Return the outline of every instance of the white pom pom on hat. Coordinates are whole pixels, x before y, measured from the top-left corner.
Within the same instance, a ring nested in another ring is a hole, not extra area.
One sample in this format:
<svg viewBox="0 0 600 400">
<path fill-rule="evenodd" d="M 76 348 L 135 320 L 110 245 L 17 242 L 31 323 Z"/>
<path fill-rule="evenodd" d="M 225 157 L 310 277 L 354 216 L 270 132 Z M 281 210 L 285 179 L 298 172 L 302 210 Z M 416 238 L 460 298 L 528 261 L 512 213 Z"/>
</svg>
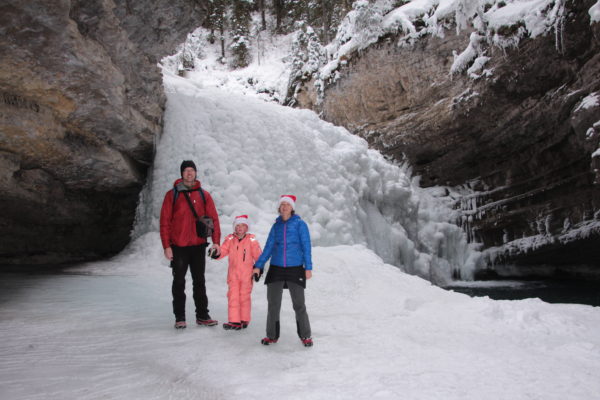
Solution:
<svg viewBox="0 0 600 400">
<path fill-rule="evenodd" d="M 294 210 L 295 208 L 296 196 L 287 194 L 288 195 L 282 195 L 280 196 L 279 205 L 280 205 L 284 202 L 286 202 L 291 205 Z"/>
<path fill-rule="evenodd" d="M 235 231 L 236 226 L 240 224 L 245 224 L 250 228 L 248 215 L 238 215 L 240 216 L 236 216 L 233 223 L 233 228 Z"/>
</svg>

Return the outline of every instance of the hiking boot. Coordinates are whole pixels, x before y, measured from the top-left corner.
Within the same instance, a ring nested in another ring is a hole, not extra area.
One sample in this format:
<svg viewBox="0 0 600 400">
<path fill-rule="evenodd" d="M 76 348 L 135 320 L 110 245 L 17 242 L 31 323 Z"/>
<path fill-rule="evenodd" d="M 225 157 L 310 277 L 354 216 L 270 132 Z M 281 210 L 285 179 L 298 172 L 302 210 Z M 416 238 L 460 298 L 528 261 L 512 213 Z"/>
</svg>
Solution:
<svg viewBox="0 0 600 400">
<path fill-rule="evenodd" d="M 248 321 L 241 321 L 241 327 L 242 329 L 246 329 L 248 327 L 249 323 Z"/>
<path fill-rule="evenodd" d="M 269 345 L 273 343 L 277 343 L 278 339 L 274 339 L 267 337 L 266 337 L 261 340 L 261 344 L 265 345 Z"/>
<path fill-rule="evenodd" d="M 175 329 L 185 329 L 187 325 L 186 326 L 186 321 L 176 321 L 175 325 L 174 326 Z"/>
<path fill-rule="evenodd" d="M 223 329 L 226 330 L 240 330 L 242 329 L 242 325 L 241 323 L 231 322 L 226 322 L 228 323 L 223 323 Z"/>
<path fill-rule="evenodd" d="M 201 319 L 199 318 L 196 320 L 197 324 L 197 325 L 204 326 L 214 326 L 218 324 L 218 322 L 217 320 L 213 320 L 209 317 L 205 319 Z"/>
<path fill-rule="evenodd" d="M 301 341 L 305 347 L 311 347 L 313 346 L 313 342 L 311 338 L 300 338 Z"/>
</svg>

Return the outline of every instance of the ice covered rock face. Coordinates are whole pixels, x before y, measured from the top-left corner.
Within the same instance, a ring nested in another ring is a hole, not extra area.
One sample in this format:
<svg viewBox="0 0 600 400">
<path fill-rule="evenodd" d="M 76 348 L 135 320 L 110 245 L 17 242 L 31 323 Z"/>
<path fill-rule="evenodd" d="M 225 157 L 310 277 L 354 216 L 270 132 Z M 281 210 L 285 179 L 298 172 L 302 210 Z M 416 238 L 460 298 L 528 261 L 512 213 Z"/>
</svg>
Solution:
<svg viewBox="0 0 600 400">
<path fill-rule="evenodd" d="M 316 94 L 308 86 L 299 97 L 300 106 L 319 108 L 325 119 L 345 127 L 368 140 L 369 144 L 384 154 L 399 160 L 406 156 L 425 185 L 467 185 L 476 191 L 476 195 L 461 202 L 467 228 L 473 239 L 483 243 L 490 263 L 551 264 L 596 264 L 600 257 L 600 198 L 599 177 L 600 105 L 590 99 L 600 92 L 600 23 L 590 24 L 589 10 L 595 1 L 568 1 L 566 18 L 561 26 L 561 35 L 551 34 L 521 41 L 517 47 L 491 48 L 484 69 L 489 70 L 489 76 L 474 78 L 465 72 L 452 74 L 453 50 L 467 48 L 471 32 L 462 30 L 457 36 L 454 26 L 449 25 L 444 37 L 426 36 L 409 45 L 399 46 L 399 38 L 389 36 L 352 57 L 339 70 L 339 79 L 326 88 L 322 104 L 317 106 Z"/>
<path fill-rule="evenodd" d="M 128 241 L 139 191 L 145 180 L 146 170 L 152 159 L 154 138 L 161 133 L 164 97 L 157 60 L 173 51 L 186 34 L 202 22 L 206 14 L 206 2 L 201 0 L 115 1 L 96 0 L 90 1 L 31 1 L 9 0 L 0 5 L 0 210 L 0 263 L 51 263 L 94 258 L 119 251 Z"/>
</svg>

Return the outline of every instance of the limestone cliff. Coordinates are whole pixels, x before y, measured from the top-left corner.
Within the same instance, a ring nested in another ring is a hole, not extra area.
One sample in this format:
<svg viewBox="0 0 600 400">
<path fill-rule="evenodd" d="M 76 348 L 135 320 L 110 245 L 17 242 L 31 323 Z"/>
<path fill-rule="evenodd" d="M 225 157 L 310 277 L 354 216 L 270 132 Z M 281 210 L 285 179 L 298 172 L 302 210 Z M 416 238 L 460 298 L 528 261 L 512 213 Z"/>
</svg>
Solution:
<svg viewBox="0 0 600 400">
<path fill-rule="evenodd" d="M 0 4 L 0 207 L 0 263 L 55 263 L 96 258 L 117 252 L 128 242 L 139 190 L 144 183 L 147 166 L 152 162 L 154 140 L 161 133 L 164 104 L 161 76 L 157 63 L 160 58 L 172 53 L 188 32 L 201 24 L 206 14 L 206 2 L 202 0 L 173 0 L 141 1 L 119 0 L 27 1 L 7 0 Z"/>
<path fill-rule="evenodd" d="M 595 1 L 585 1 L 566 1 L 564 16 L 551 34 L 521 40 L 517 46 L 503 49 L 492 46 L 486 48 L 486 69 L 453 71 L 454 50 L 467 48 L 473 40 L 470 29 L 456 31 L 454 24 L 448 24 L 443 35 L 425 35 L 414 41 L 407 41 L 402 34 L 384 36 L 376 43 L 340 63 L 337 82 L 328 84 L 320 100 L 311 82 L 305 84 L 297 99 L 299 106 L 317 109 L 324 118 L 365 138 L 370 145 L 396 160 L 408 160 L 425 185 L 444 185 L 469 188 L 472 193 L 456 200 L 463 213 L 463 223 L 472 240 L 484 244 L 488 263 L 543 264 L 585 264 L 598 266 L 600 258 L 600 153 L 593 157 L 600 140 L 600 23 L 591 24 L 588 11 Z"/>
</svg>

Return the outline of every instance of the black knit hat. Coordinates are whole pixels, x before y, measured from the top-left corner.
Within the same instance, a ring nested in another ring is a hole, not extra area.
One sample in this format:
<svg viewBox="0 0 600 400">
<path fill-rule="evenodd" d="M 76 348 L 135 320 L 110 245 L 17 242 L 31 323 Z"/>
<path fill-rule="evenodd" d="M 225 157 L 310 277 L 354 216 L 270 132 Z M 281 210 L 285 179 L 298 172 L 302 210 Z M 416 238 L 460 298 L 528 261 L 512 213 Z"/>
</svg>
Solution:
<svg viewBox="0 0 600 400">
<path fill-rule="evenodd" d="M 181 165 L 180 168 L 180 174 L 183 175 L 183 171 L 187 168 L 190 167 L 192 168 L 197 172 L 196 166 L 194 162 L 190 160 L 184 160 Z"/>
</svg>

